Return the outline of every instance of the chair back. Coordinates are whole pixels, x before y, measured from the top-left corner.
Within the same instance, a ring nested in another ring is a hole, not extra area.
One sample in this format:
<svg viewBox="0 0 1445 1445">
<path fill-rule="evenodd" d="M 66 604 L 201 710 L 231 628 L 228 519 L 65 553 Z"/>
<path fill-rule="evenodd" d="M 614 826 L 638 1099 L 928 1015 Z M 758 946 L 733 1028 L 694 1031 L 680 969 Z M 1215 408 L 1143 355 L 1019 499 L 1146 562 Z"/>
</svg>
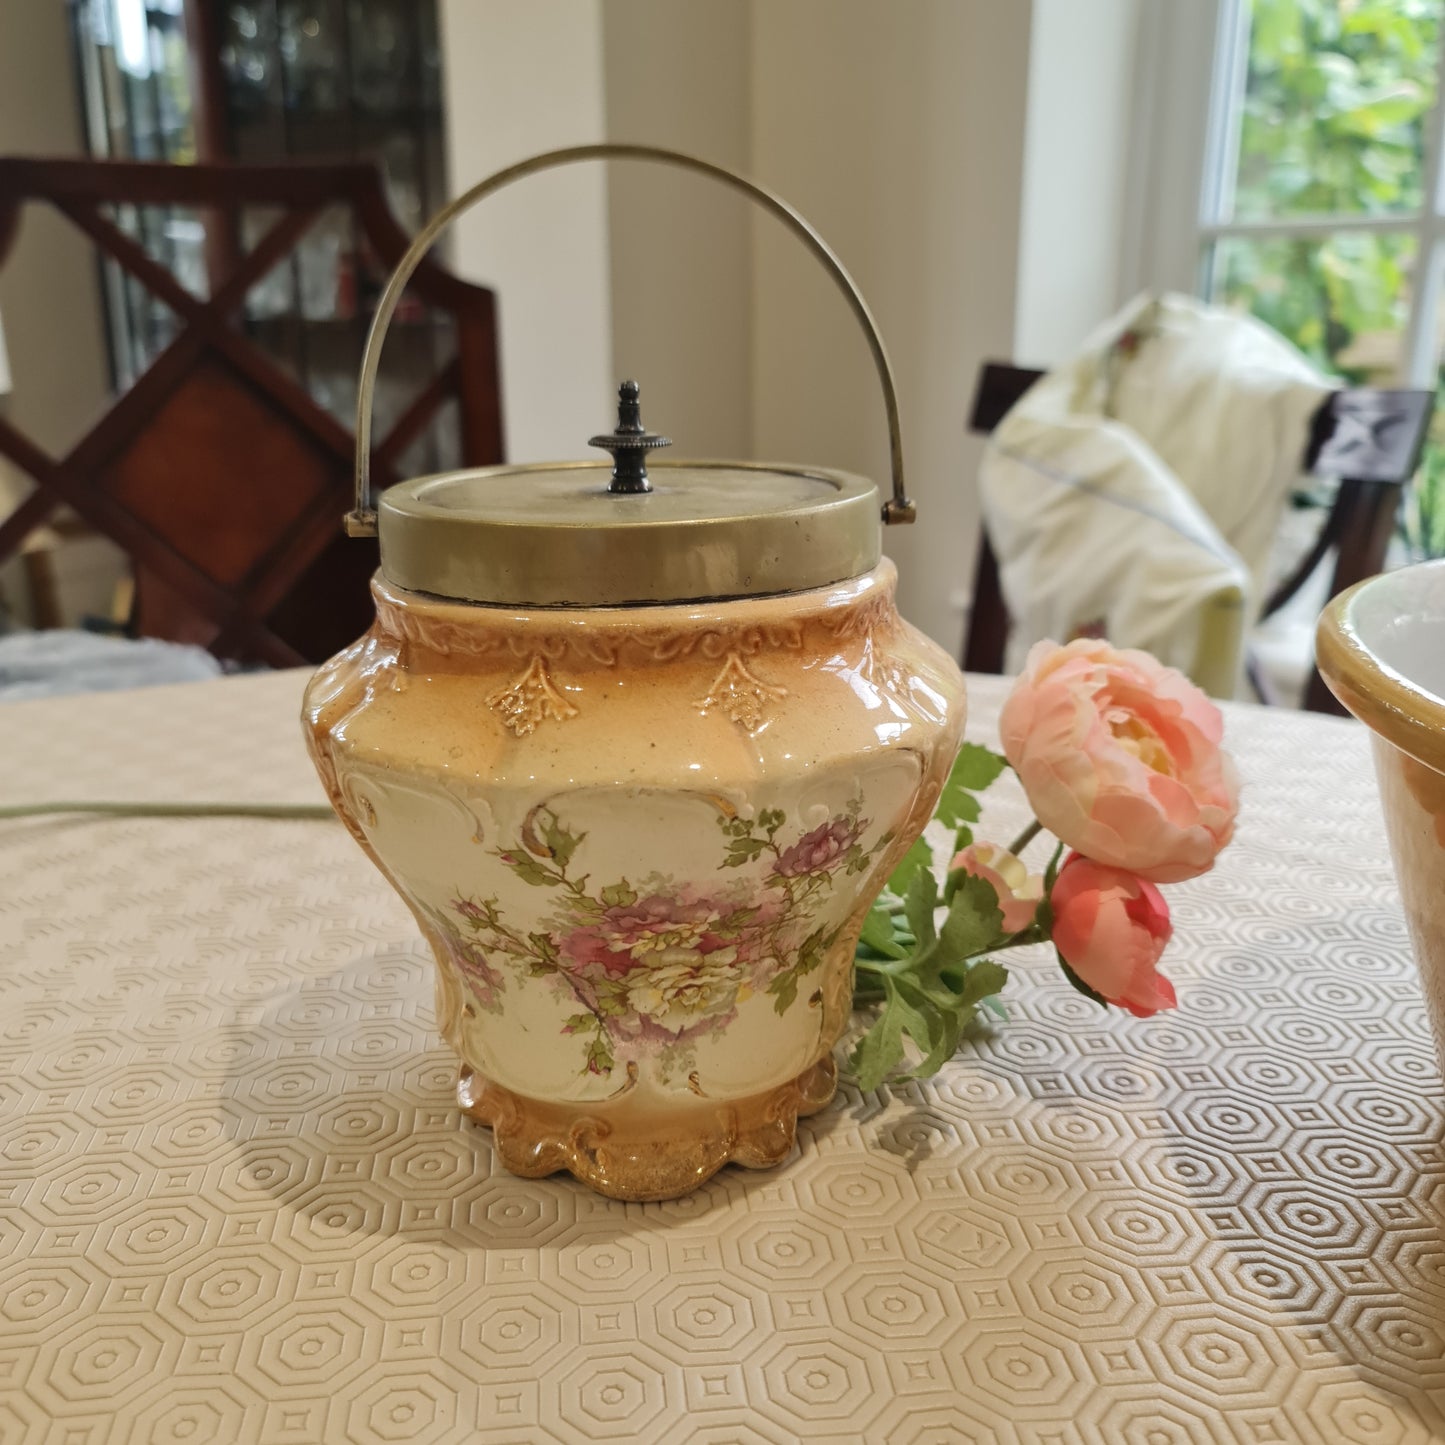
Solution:
<svg viewBox="0 0 1445 1445">
<path fill-rule="evenodd" d="M 1341 478 L 1335 500 L 1310 551 L 1264 603 L 1260 619 L 1274 614 L 1296 594 L 1332 549 L 1337 553 L 1330 596 L 1382 570 L 1404 486 L 1419 465 L 1433 409 L 1435 393 L 1425 390 L 1356 388 L 1330 393 L 1313 416 L 1301 468 L 1306 474 Z M 995 556 L 981 525 L 973 598 L 962 661 L 966 671 L 1001 673 L 1010 625 Z M 1044 372 L 990 361 L 980 369 L 968 425 L 971 432 L 988 436 Z M 1342 714 L 1343 710 L 1315 670 L 1307 683 L 1304 705 L 1309 710 Z M 1251 664 L 1250 681 L 1263 702 L 1274 702 L 1263 679 Z"/>
<path fill-rule="evenodd" d="M 199 642 L 219 656 L 280 666 L 321 660 L 362 633 L 372 616 L 366 582 L 378 563 L 374 543 L 343 539 L 340 521 L 352 503 L 353 435 L 350 423 L 320 404 L 300 381 L 286 349 L 318 336 L 336 341 L 336 373 L 354 383 L 368 316 L 363 296 L 349 297 L 347 311 L 321 324 L 301 319 L 306 307 L 298 246 L 322 217 L 344 215 L 358 284 L 369 268 L 389 272 L 410 243 L 387 206 L 379 173 L 371 163 L 252 165 L 0 158 L 0 266 L 10 253 L 27 204 L 48 204 L 90 237 L 110 271 L 124 276 L 120 294 L 164 312 L 167 324 L 147 364 L 64 456 L 54 456 L 0 417 L 0 452 L 35 481 L 35 489 L 0 527 L 0 563 L 64 505 L 118 544 L 134 564 L 137 589 L 133 626 L 140 634 Z M 461 460 L 475 466 L 503 460 L 494 296 L 427 261 L 414 277 L 413 393 L 398 402 L 374 453 L 373 474 L 382 487 L 399 478 L 402 458 L 452 399 L 458 409 Z M 187 285 L 148 252 L 137 217 L 157 206 L 169 214 L 197 211 L 204 217 L 206 287 Z M 246 299 L 280 267 L 292 268 L 292 311 L 259 315 Z M 442 357 L 433 315 L 449 317 L 456 344 Z"/>
</svg>

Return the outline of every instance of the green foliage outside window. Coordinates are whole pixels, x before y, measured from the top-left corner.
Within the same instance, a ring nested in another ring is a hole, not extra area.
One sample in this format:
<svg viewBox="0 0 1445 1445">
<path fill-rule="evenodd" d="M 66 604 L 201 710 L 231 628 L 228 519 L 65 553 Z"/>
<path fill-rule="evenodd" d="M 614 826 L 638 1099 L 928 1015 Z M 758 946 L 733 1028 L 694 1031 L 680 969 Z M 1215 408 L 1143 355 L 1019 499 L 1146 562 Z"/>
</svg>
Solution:
<svg viewBox="0 0 1445 1445">
<path fill-rule="evenodd" d="M 1422 206 L 1423 127 L 1434 98 L 1441 0 L 1254 0 L 1235 200 L 1235 219 L 1414 212 Z"/>
<path fill-rule="evenodd" d="M 1443 0 L 1253 0 L 1233 218 L 1240 221 L 1326 216 L 1408 216 L 1428 203 L 1423 173 L 1424 137 L 1435 95 Z M 1411 232 L 1344 233 L 1310 238 L 1227 238 L 1215 244 L 1212 293 L 1217 301 L 1250 311 L 1289 339 L 1322 368 L 1355 383 L 1389 384 L 1397 381 L 1416 245 Z M 1442 393 L 1429 452 L 1401 516 L 1407 542 L 1414 555 L 1445 555 L 1445 399 Z"/>
</svg>

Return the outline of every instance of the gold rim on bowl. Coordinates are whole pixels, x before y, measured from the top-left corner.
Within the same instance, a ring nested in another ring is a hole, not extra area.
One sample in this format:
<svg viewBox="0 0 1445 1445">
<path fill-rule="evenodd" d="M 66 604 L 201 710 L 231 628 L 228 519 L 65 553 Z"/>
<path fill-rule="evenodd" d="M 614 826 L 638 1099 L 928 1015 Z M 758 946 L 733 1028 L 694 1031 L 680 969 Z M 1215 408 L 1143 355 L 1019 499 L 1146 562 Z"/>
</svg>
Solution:
<svg viewBox="0 0 1445 1445">
<path fill-rule="evenodd" d="M 1369 578 L 1334 597 L 1320 616 L 1316 634 L 1316 660 L 1321 674 L 1335 696 L 1351 713 L 1387 741 L 1429 767 L 1445 774 L 1445 700 L 1399 671 L 1365 641 L 1361 627 L 1361 609 L 1383 589 L 1408 587 L 1411 574 L 1428 574 L 1428 580 L 1445 593 L 1445 563 L 1444 559 Z"/>
</svg>

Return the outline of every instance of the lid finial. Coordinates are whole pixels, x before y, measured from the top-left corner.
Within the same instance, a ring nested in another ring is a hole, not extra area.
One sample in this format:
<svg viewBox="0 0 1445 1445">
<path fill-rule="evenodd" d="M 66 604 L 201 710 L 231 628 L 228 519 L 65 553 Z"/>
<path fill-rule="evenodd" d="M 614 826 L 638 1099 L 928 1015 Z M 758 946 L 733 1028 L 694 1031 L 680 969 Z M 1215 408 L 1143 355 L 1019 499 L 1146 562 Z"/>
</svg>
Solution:
<svg viewBox="0 0 1445 1445">
<path fill-rule="evenodd" d="M 671 438 L 645 431 L 640 416 L 640 386 L 635 380 L 624 380 L 619 387 L 618 424 L 613 433 L 596 435 L 589 439 L 588 445 L 605 449 L 611 452 L 615 463 L 607 492 L 616 495 L 649 493 L 651 489 L 644 456 L 648 450 L 671 445 Z"/>
</svg>

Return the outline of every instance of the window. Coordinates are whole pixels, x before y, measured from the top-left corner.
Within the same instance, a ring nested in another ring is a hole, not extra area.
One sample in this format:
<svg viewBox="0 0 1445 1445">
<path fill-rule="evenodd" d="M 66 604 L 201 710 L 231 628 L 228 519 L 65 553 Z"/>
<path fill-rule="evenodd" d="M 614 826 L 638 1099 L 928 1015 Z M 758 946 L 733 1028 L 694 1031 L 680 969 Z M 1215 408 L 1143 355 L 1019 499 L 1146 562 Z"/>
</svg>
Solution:
<svg viewBox="0 0 1445 1445">
<path fill-rule="evenodd" d="M 1442 372 L 1442 275 L 1445 271 L 1445 107 L 1440 106 L 1445 0 L 1221 0 L 1203 167 L 1197 287 L 1208 300 L 1249 310 L 1294 342 L 1324 369 L 1359 385 L 1445 388 Z M 1443 393 L 1427 455 L 1402 515 L 1402 537 L 1408 556 L 1445 555 L 1445 400 Z"/>
</svg>

